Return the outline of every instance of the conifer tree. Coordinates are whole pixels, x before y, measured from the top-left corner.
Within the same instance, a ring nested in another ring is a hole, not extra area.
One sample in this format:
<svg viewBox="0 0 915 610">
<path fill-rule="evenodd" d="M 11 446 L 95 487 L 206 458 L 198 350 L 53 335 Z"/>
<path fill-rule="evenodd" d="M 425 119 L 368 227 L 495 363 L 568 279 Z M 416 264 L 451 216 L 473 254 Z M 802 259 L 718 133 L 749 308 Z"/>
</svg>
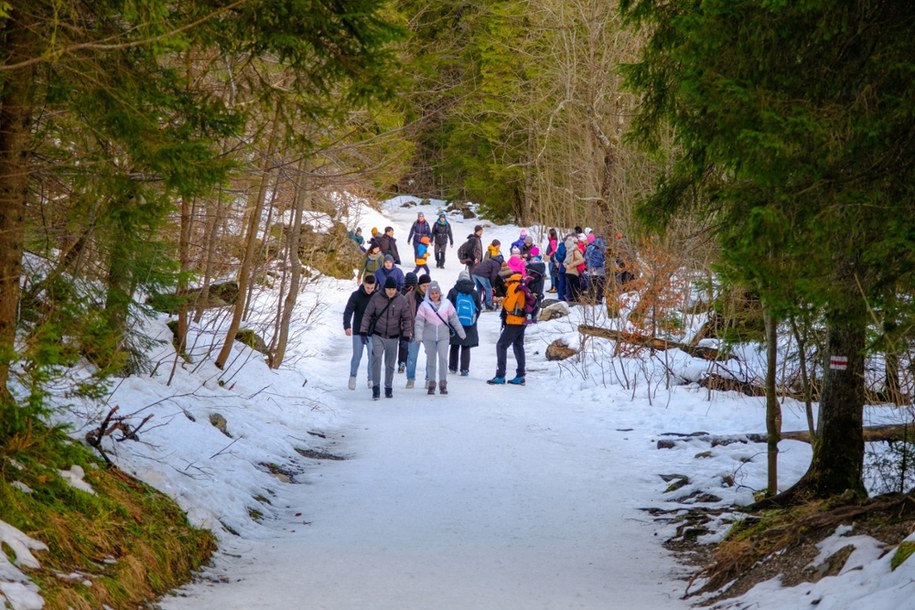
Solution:
<svg viewBox="0 0 915 610">
<path fill-rule="evenodd" d="M 678 151 L 655 194 L 641 208 L 646 218 L 661 222 L 686 209 L 715 219 L 723 251 L 727 277 L 758 289 L 767 309 L 776 315 L 793 313 L 801 304 L 822 308 L 828 331 L 828 350 L 817 435 L 809 472 L 778 501 L 862 492 L 865 334 L 869 308 L 878 308 L 885 295 L 884 287 L 912 277 L 915 228 L 912 219 L 915 178 L 915 41 L 911 34 L 915 18 L 908 1 L 777 2 L 716 0 L 699 3 L 673 3 L 650 0 L 624 0 L 622 13 L 650 36 L 640 61 L 627 69 L 629 80 L 644 97 L 638 135 L 647 142 L 672 125 Z"/>
</svg>

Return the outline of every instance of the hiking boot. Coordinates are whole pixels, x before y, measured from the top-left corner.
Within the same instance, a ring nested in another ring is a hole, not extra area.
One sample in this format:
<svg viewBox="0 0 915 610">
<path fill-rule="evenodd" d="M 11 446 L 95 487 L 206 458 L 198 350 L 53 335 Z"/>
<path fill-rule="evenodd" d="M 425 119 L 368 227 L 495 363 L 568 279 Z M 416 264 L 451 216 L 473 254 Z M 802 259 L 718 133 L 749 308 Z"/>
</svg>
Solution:
<svg viewBox="0 0 915 610">
<path fill-rule="evenodd" d="M 405 387 L 407 389 L 413 389 L 414 387 L 414 383 L 415 383 L 413 379 L 408 379 Z"/>
<path fill-rule="evenodd" d="M 447 387 L 447 381 L 440 381 L 439 384 L 439 393 L 442 395 L 446 395 L 448 394 Z"/>
<path fill-rule="evenodd" d="M 390 387 L 385 387 L 385 397 L 388 398 L 393 398 L 393 389 Z"/>
<path fill-rule="evenodd" d="M 522 376 L 517 376 L 512 379 L 507 381 L 508 384 L 517 385 L 525 385 L 525 378 Z"/>
<path fill-rule="evenodd" d="M 355 390 L 356 386 L 357 378 L 354 376 L 349 378 L 348 385 L 348 389 L 351 390 Z"/>
<path fill-rule="evenodd" d="M 494 385 L 501 385 L 506 383 L 505 377 L 501 377 L 497 376 L 491 379 L 487 380 L 487 384 Z"/>
<path fill-rule="evenodd" d="M 401 362 L 402 363 L 399 363 L 397 372 L 400 373 L 400 374 L 405 373 L 405 367 L 406 367 L 405 363 Z"/>
<path fill-rule="evenodd" d="M 379 400 L 380 398 L 380 386 L 373 386 L 372 389 L 372 396 L 373 400 Z"/>
<path fill-rule="evenodd" d="M 452 374 L 456 374 L 458 373 L 457 369 L 453 368 L 449 368 L 449 372 Z"/>
<path fill-rule="evenodd" d="M 469 370 L 467 369 L 462 369 L 460 372 L 460 376 L 463 377 L 465 377 L 469 376 Z"/>
<path fill-rule="evenodd" d="M 436 385 L 435 381 L 429 381 L 428 384 L 428 395 L 434 395 L 435 393 Z"/>
</svg>

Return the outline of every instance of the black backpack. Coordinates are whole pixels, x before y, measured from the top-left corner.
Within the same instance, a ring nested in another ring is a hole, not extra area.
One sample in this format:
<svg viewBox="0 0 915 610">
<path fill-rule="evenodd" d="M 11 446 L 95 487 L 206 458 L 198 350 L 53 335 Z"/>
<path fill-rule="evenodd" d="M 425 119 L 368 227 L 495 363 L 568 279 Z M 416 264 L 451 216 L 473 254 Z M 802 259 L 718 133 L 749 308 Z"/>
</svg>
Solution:
<svg viewBox="0 0 915 610">
<path fill-rule="evenodd" d="M 473 250 L 473 245 L 472 240 L 469 239 L 461 245 L 457 251 L 457 255 L 460 262 L 464 264 L 468 264 L 472 262 Z"/>
</svg>

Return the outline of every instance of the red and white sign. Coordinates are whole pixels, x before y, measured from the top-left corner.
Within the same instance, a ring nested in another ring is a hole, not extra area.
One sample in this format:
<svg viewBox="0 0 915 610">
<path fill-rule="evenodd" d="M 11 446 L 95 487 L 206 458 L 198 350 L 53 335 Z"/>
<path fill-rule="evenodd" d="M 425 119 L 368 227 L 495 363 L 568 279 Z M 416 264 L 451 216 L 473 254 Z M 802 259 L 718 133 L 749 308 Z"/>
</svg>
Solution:
<svg viewBox="0 0 915 610">
<path fill-rule="evenodd" d="M 846 370 L 848 366 L 848 356 L 838 356 L 834 355 L 830 357 L 829 368 L 833 370 Z"/>
</svg>

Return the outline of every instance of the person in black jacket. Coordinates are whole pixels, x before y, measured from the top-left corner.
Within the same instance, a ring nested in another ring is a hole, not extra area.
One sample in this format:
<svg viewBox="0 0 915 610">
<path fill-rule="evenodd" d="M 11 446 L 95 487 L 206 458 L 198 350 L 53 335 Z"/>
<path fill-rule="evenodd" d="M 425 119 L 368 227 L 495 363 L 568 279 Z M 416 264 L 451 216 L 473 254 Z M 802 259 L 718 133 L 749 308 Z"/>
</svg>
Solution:
<svg viewBox="0 0 915 610">
<path fill-rule="evenodd" d="M 439 212 L 438 219 L 432 226 L 432 233 L 433 237 L 436 268 L 444 268 L 445 264 L 445 252 L 448 245 L 454 246 L 453 232 L 444 212 Z"/>
<path fill-rule="evenodd" d="M 477 327 L 477 321 L 482 310 L 480 296 L 475 287 L 474 282 L 466 271 L 462 271 L 456 284 L 452 287 L 447 296 L 448 300 L 458 309 L 458 294 L 464 295 L 461 299 L 468 298 L 473 302 L 474 312 L 471 325 L 465 325 L 464 320 L 460 320 L 466 336 L 462 338 L 457 334 L 450 336 L 449 371 L 456 374 L 460 365 L 460 375 L 465 377 L 469 375 L 470 357 L 470 349 L 479 345 L 479 335 Z"/>
<path fill-rule="evenodd" d="M 414 250 L 414 258 L 419 258 L 419 246 L 423 236 L 429 237 L 431 242 L 432 234 L 432 230 L 423 213 L 419 212 L 417 216 L 417 220 L 413 223 L 409 231 L 407 239 L 407 245 L 412 243 Z"/>
<path fill-rule="evenodd" d="M 364 344 L 359 334 L 364 313 L 376 287 L 376 280 L 373 274 L 366 274 L 363 278 L 362 283 L 356 290 L 352 292 L 345 307 L 343 317 L 343 323 L 346 336 L 352 337 L 352 354 L 349 382 L 348 386 L 350 390 L 355 390 L 358 370 L 364 350 L 368 349 L 367 365 L 368 387 L 373 388 L 371 361 L 371 341 Z M 357 329 L 355 334 L 353 328 Z"/>
<path fill-rule="evenodd" d="M 409 306 L 405 297 L 399 292 L 394 278 L 388 276 L 381 290 L 375 292 L 365 310 L 360 328 L 360 333 L 363 344 L 367 344 L 371 336 L 372 350 L 372 376 L 374 384 L 372 388 L 372 396 L 375 401 L 380 398 L 381 366 L 383 358 L 385 366 L 384 388 L 386 398 L 393 398 L 392 387 L 400 338 L 404 338 L 409 342 L 413 332 L 411 325 L 412 320 L 408 310 Z"/>
<path fill-rule="evenodd" d="M 474 284 L 479 294 L 483 296 L 483 302 L 486 310 L 492 311 L 494 309 L 493 300 L 493 290 L 503 263 L 503 258 L 500 254 L 494 257 L 488 258 L 482 262 L 473 269 L 472 278 Z"/>
</svg>

